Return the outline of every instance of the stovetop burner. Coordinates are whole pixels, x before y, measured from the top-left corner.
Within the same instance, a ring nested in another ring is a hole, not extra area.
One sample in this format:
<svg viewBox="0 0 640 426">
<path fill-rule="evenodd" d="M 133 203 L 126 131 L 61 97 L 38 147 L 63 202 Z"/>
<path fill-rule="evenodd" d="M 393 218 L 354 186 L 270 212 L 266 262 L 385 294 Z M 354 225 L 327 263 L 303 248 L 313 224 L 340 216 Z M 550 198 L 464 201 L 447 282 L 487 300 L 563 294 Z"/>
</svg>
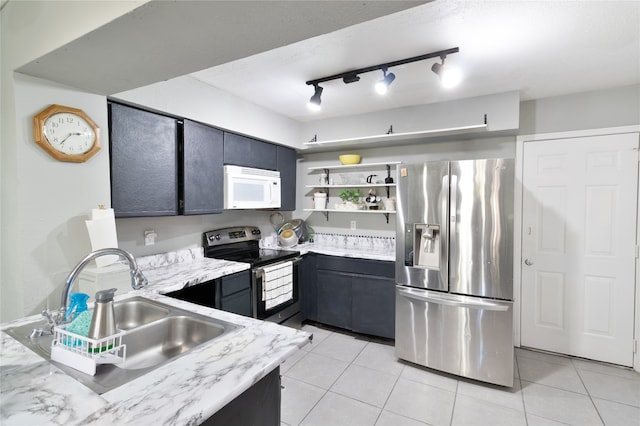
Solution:
<svg viewBox="0 0 640 426">
<path fill-rule="evenodd" d="M 236 227 L 226 228 L 205 232 L 203 235 L 203 241 L 204 255 L 209 258 L 214 258 L 240 262 L 250 263 L 253 268 L 277 262 L 295 258 L 301 254 L 297 251 L 293 251 L 274 249 L 259 249 L 260 231 L 257 227 L 246 226 L 244 227 Z"/>
</svg>

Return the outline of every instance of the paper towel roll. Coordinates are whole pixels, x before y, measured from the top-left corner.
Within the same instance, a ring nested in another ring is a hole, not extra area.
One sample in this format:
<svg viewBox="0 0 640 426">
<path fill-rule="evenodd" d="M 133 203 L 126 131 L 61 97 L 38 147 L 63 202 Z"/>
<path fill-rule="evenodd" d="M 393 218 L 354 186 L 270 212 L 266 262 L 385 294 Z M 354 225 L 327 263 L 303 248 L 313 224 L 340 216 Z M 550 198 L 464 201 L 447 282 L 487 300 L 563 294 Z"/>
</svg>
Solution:
<svg viewBox="0 0 640 426">
<path fill-rule="evenodd" d="M 88 231 L 93 251 L 103 248 L 116 248 L 118 247 L 114 213 L 112 209 L 92 209 L 92 220 L 85 221 Z M 95 259 L 97 267 L 102 267 L 110 265 L 116 262 L 120 257 L 116 255 L 102 256 Z"/>
</svg>

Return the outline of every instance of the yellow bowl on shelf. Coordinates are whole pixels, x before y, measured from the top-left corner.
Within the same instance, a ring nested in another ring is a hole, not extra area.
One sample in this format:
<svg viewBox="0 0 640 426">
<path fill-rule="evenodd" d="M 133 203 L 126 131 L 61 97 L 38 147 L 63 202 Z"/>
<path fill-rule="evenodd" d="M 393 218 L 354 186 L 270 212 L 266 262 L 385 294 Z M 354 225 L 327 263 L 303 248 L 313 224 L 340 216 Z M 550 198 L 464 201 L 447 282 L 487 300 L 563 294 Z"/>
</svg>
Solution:
<svg viewBox="0 0 640 426">
<path fill-rule="evenodd" d="M 361 156 L 356 154 L 349 154 L 347 155 L 340 155 L 339 158 L 340 162 L 344 165 L 359 164 L 361 160 Z"/>
</svg>

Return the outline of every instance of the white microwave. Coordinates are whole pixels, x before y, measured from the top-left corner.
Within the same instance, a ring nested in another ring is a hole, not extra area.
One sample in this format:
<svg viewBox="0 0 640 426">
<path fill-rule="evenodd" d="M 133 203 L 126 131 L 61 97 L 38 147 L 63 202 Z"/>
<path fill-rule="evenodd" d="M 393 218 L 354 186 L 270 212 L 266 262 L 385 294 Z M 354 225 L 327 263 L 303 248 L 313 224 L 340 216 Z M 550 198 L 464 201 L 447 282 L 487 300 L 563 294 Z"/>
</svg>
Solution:
<svg viewBox="0 0 640 426">
<path fill-rule="evenodd" d="M 230 165 L 224 165 L 224 209 L 256 209 L 277 208 L 281 208 L 281 185 L 280 172 L 276 171 L 252 168 Z"/>
</svg>

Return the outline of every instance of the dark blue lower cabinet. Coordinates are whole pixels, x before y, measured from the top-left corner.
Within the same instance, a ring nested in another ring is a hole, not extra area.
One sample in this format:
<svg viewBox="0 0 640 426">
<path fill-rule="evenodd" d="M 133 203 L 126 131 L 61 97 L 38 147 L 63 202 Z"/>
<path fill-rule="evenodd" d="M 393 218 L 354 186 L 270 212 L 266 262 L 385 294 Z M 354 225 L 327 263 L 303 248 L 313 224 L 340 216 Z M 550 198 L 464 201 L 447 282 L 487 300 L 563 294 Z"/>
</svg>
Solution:
<svg viewBox="0 0 640 426">
<path fill-rule="evenodd" d="M 216 299 L 217 301 L 216 308 L 229 312 L 250 317 L 252 316 L 250 281 L 251 279 L 249 271 L 244 271 L 222 277 L 218 282 L 219 288 L 216 289 L 217 295 Z"/>
<path fill-rule="evenodd" d="M 334 256 L 317 255 L 316 268 L 316 282 L 311 286 L 316 293 L 316 321 L 322 323 L 354 331 L 360 333 L 391 339 L 395 338 L 395 271 L 394 262 L 346 258 Z M 308 310 L 313 313 L 313 308 Z"/>
<path fill-rule="evenodd" d="M 375 276 L 359 276 L 353 278 L 352 285 L 352 330 L 358 332 L 393 339 L 395 336 L 395 281 L 387 278 Z"/>
<path fill-rule="evenodd" d="M 300 298 L 301 320 L 308 320 L 317 321 L 317 264 L 316 260 L 317 256 L 314 253 L 304 254 L 302 262 L 299 265 L 299 275 L 300 279 L 299 284 Z"/>
<path fill-rule="evenodd" d="M 317 275 L 318 279 L 317 298 L 317 321 L 330 325 L 351 330 L 352 318 L 352 294 L 351 283 L 353 276 L 349 274 L 338 272 L 323 270 L 318 270 Z"/>
<path fill-rule="evenodd" d="M 281 426 L 281 383 L 279 366 L 271 372 L 208 419 L 201 423 L 201 425 L 212 426 L 244 425 L 251 426 Z"/>
</svg>

